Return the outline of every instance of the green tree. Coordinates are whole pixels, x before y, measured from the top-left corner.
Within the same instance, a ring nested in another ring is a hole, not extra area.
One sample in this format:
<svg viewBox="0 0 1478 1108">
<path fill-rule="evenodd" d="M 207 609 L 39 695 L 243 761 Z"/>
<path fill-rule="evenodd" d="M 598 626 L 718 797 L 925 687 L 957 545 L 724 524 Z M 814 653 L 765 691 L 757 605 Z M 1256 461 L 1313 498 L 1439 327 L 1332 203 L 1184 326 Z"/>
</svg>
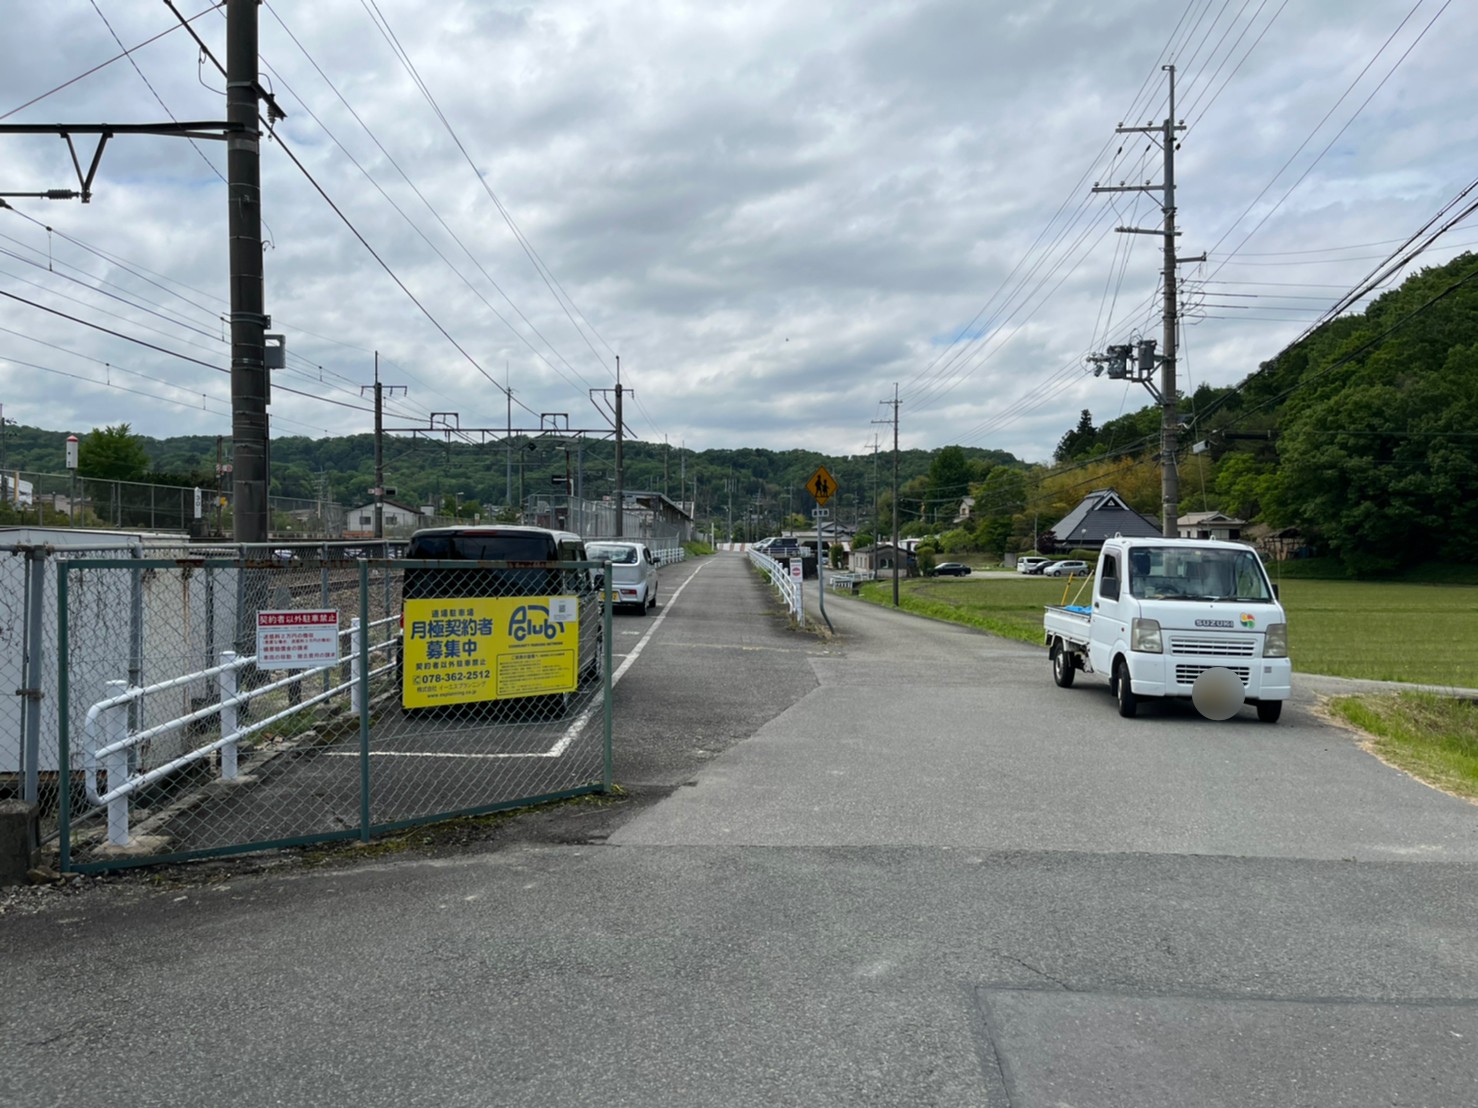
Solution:
<svg viewBox="0 0 1478 1108">
<path fill-rule="evenodd" d="M 1219 464 L 1214 484 L 1221 510 L 1247 520 L 1256 519 L 1260 514 L 1276 479 L 1274 465 L 1258 462 L 1250 453 L 1236 452 L 1227 455 Z"/>
<path fill-rule="evenodd" d="M 1090 453 L 1096 444 L 1098 433 L 1093 424 L 1090 410 L 1083 409 L 1076 427 L 1065 433 L 1059 441 L 1054 454 L 1054 460 L 1059 463 L 1065 463 Z"/>
<path fill-rule="evenodd" d="M 951 521 L 957 513 L 960 503 L 969 490 L 970 474 L 966 457 L 962 448 L 958 446 L 946 446 L 936 453 L 929 469 L 924 517 L 928 519 Z"/>
<path fill-rule="evenodd" d="M 150 460 L 143 443 L 143 437 L 133 433 L 128 423 L 94 429 L 78 443 L 78 474 L 85 477 L 115 480 L 141 480 L 149 470 Z"/>
</svg>

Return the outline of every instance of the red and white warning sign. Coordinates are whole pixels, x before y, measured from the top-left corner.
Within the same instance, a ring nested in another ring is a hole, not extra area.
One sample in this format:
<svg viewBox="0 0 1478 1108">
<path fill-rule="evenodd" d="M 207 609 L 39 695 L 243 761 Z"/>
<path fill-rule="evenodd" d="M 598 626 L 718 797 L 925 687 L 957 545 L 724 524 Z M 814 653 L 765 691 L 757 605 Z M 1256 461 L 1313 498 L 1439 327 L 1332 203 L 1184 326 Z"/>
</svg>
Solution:
<svg viewBox="0 0 1478 1108">
<path fill-rule="evenodd" d="M 339 661 L 339 613 L 335 610 L 262 610 L 257 613 L 257 667 L 266 670 L 300 669 L 311 668 Z"/>
</svg>

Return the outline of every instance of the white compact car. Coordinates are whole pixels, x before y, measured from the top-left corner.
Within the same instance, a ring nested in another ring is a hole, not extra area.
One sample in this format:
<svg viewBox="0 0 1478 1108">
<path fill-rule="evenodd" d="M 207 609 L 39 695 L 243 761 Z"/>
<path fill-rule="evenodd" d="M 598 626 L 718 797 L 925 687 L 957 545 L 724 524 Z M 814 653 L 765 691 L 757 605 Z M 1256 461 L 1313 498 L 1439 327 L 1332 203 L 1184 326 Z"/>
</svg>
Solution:
<svg viewBox="0 0 1478 1108">
<path fill-rule="evenodd" d="M 1050 558 L 1034 555 L 1019 555 L 1016 562 L 1016 571 L 1021 574 L 1034 574 L 1051 561 Z"/>
<path fill-rule="evenodd" d="M 644 543 L 620 540 L 602 541 L 586 543 L 586 556 L 593 561 L 609 560 L 611 564 L 611 585 L 615 605 L 634 609 L 641 614 L 656 606 L 658 587 L 658 559 Z"/>
</svg>

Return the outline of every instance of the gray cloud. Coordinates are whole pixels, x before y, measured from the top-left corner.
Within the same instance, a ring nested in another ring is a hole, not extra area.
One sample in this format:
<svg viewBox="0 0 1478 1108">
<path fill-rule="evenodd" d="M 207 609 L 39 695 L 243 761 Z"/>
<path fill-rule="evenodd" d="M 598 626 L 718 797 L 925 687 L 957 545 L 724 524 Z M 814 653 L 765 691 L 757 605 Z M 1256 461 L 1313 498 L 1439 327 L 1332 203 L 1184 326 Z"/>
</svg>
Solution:
<svg viewBox="0 0 1478 1108">
<path fill-rule="evenodd" d="M 1183 135 L 1178 203 L 1185 253 L 1214 252 L 1183 274 L 1192 287 L 1186 375 L 1191 384 L 1235 382 L 1297 334 L 1313 310 L 1368 271 L 1381 242 L 1410 232 L 1471 177 L 1473 17 L 1454 4 L 1286 201 L 1281 198 L 1436 12 L 1418 11 L 1320 134 L 1299 147 L 1411 8 L 1401 0 L 1288 4 L 1268 30 L 1227 9 L 1132 0 L 999 6 L 963 0 L 874 4 L 499 2 L 380 0 L 379 7 L 463 141 L 479 180 L 358 3 L 263 7 L 261 51 L 290 119 L 278 126 L 286 144 L 399 278 L 489 375 L 510 376 L 519 403 L 596 424 L 585 391 L 611 383 L 614 347 L 641 399 L 640 433 L 700 448 L 751 444 L 857 453 L 874 435 L 879 401 L 900 383 L 905 446 L 965 441 L 1043 459 L 1085 406 L 1102 422 L 1149 399 L 1083 373 L 1082 354 L 1137 329 L 1156 334 L 1156 240 L 1113 235 L 1115 223 L 1157 224 L 1153 198 L 1089 196 L 1093 180 L 1158 180 L 1158 155 L 1142 136 L 1113 136 L 1114 125 L 1162 117 L 1164 48 L 1175 21 Z M 224 367 L 226 189 L 206 163 L 225 169 L 220 146 L 120 136 L 106 150 L 92 205 L 15 201 L 40 227 L 0 210 L 2 288 Z M 262 158 L 268 305 L 294 352 L 287 383 L 320 399 L 276 395 L 272 416 L 280 433 L 358 433 L 369 425 L 357 393 L 376 352 L 410 390 L 405 412 L 462 411 L 464 422 L 502 423 L 503 395 L 422 315 L 271 141 Z M 124 419 L 150 434 L 229 433 L 226 377 L 7 301 L 0 309 L 0 343 L 0 399 L 12 419 L 79 430 Z M 0 49 L 0 115 L 118 52 L 87 0 L 16 6 Z M 127 62 L 118 62 L 11 117 L 15 121 L 158 119 L 164 112 Z M 221 80 L 179 31 L 138 52 L 139 65 L 177 118 L 219 118 Z M 1 189 L 65 187 L 74 171 L 55 137 L 0 136 Z M 578 332 L 482 187 L 494 190 L 593 334 Z M 182 314 L 207 337 L 62 281 L 71 264 L 154 310 Z M 169 26 L 163 6 L 104 5 L 129 46 Z M 189 296 L 194 306 L 47 233 L 44 225 L 85 241 Z M 379 151 L 274 19 L 274 8 L 385 148 Z M 409 227 L 296 99 L 302 98 L 415 224 Z M 222 58 L 225 22 L 213 12 L 195 24 Z M 440 227 L 390 164 L 393 157 L 456 234 Z M 107 379 L 168 397 L 176 404 L 109 389 Z M 1238 294 L 1253 310 L 1196 308 Z M 1050 247 L 1072 215 L 1073 252 Z M 18 364 L 24 361 L 87 377 L 94 385 Z"/>
</svg>

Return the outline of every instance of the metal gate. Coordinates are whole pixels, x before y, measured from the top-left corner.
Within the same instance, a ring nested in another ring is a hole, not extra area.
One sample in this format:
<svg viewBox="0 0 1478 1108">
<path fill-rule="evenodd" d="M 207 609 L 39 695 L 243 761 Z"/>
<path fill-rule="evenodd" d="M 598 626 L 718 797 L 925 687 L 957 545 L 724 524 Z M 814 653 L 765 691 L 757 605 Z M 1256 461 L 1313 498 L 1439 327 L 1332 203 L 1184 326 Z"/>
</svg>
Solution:
<svg viewBox="0 0 1478 1108">
<path fill-rule="evenodd" d="M 39 767 L 57 774 L 58 836 L 63 869 L 86 871 L 344 839 L 362 839 L 415 824 L 609 790 L 611 783 L 611 591 L 600 563 L 424 562 L 291 556 L 288 560 L 83 558 L 60 563 L 57 582 L 58 720 L 54 748 L 40 750 Z"/>
</svg>

